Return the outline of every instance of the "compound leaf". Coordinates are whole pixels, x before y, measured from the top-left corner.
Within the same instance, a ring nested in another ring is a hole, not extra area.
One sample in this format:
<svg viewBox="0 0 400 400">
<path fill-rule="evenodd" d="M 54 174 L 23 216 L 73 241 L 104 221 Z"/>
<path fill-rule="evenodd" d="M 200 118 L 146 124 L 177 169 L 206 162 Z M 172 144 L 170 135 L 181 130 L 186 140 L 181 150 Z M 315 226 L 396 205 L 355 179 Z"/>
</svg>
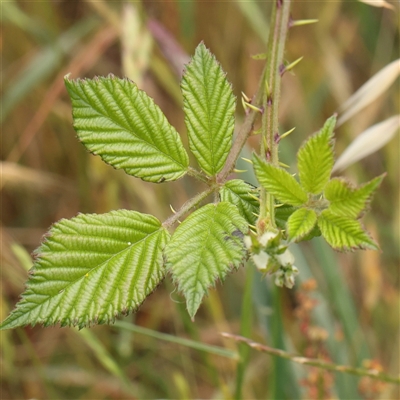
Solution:
<svg viewBox="0 0 400 400">
<path fill-rule="evenodd" d="M 288 173 L 287 171 L 282 169 L 262 160 L 257 155 L 253 154 L 253 162 L 255 173 L 260 184 L 270 193 L 283 203 L 294 206 L 300 206 L 307 202 L 308 198 L 307 194 L 293 176 Z"/>
<path fill-rule="evenodd" d="M 299 150 L 297 155 L 299 176 L 301 184 L 307 193 L 318 194 L 322 192 L 326 184 L 328 183 L 334 163 L 333 140 L 333 132 L 337 118 L 333 116 L 326 121 L 322 129 L 316 134 L 311 136 L 303 145 Z"/>
<path fill-rule="evenodd" d="M 253 187 L 242 180 L 238 179 L 233 179 L 226 182 L 224 186 L 220 189 L 220 195 L 221 201 L 226 201 L 231 203 L 235 205 L 238 209 L 242 216 L 246 219 L 249 224 L 254 224 L 257 219 L 257 216 L 259 212 L 259 202 L 257 199 L 257 191 Z"/>
<path fill-rule="evenodd" d="M 89 214 L 81 214 L 69 220 L 64 219 L 53 225 L 44 242 L 37 250 L 37 258 L 31 271 L 26 290 L 16 308 L 1 325 L 1 330 L 29 324 L 34 325 L 40 323 L 47 326 L 59 323 L 63 326 L 70 325 L 82 327 L 95 323 L 99 324 L 112 322 L 116 316 L 136 310 L 148 295 L 152 293 L 165 276 L 165 268 L 163 260 L 163 249 L 170 238 L 169 234 L 154 216 L 127 210 L 117 210 L 103 215 Z"/>
<path fill-rule="evenodd" d="M 123 169 L 126 173 L 147 181 L 156 182 L 169 181 L 179 179 L 187 172 L 189 160 L 178 133 L 169 123 L 163 113 L 150 97 L 130 80 L 111 76 L 80 80 L 69 80 L 66 76 L 65 84 L 71 98 L 73 108 L 74 126 L 79 138 L 88 149 L 95 154 L 100 155 L 103 160 L 117 169 Z"/>
<path fill-rule="evenodd" d="M 203 171 L 212 176 L 216 175 L 223 167 L 232 144 L 232 138 L 234 126 L 235 97 L 220 65 L 204 44 L 200 43 L 196 49 L 194 57 L 187 66 L 182 78 L 181 87 L 184 99 L 185 122 L 187 127 L 189 139 L 189 146 Z"/>
<path fill-rule="evenodd" d="M 334 214 L 328 210 L 324 210 L 318 217 L 318 225 L 325 240 L 336 250 L 344 251 L 357 249 L 371 249 L 376 250 L 379 248 L 376 243 L 361 226 L 360 222 L 351 218 Z"/>
<path fill-rule="evenodd" d="M 374 193 L 384 178 L 383 174 L 362 185 L 356 188 L 351 185 L 348 181 L 340 178 L 333 178 L 327 185 L 324 192 L 325 197 L 330 203 L 329 209 L 332 213 L 353 218 L 358 218 L 367 208 Z"/>
<path fill-rule="evenodd" d="M 293 241 L 299 241 L 305 237 L 311 232 L 315 225 L 317 221 L 317 215 L 314 210 L 309 209 L 305 208 L 301 208 L 292 213 L 287 222 L 287 231 L 289 239 Z"/>
<path fill-rule="evenodd" d="M 185 297 L 188 311 L 192 319 L 195 315 L 208 288 L 215 285 L 216 279 L 223 280 L 229 270 L 240 265 L 245 255 L 245 250 L 241 236 L 248 231 L 248 224 L 233 204 L 226 202 L 215 204 L 207 204 L 193 213 L 177 228 L 166 248 L 167 262 L 174 281 Z"/>
</svg>

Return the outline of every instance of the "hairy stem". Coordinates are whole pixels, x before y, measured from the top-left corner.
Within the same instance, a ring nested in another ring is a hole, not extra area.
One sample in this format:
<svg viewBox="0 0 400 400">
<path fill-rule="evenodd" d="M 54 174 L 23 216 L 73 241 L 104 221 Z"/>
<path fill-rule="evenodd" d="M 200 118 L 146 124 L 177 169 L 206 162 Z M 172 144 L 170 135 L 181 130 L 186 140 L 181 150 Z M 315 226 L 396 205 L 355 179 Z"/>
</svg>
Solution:
<svg viewBox="0 0 400 400">
<path fill-rule="evenodd" d="M 203 182 L 208 184 L 210 182 L 209 178 L 200 172 L 195 169 L 191 167 L 189 167 L 188 170 L 188 175 L 193 177 Z"/>
<path fill-rule="evenodd" d="M 281 80 L 281 75 L 284 70 L 283 58 L 286 39 L 289 26 L 289 20 L 290 0 L 276 0 L 271 21 L 271 28 L 268 44 L 267 52 L 268 56 L 266 68 L 265 80 L 263 84 L 264 89 L 263 102 L 262 131 L 261 148 L 261 158 L 278 166 L 278 140 L 279 136 L 278 125 L 278 112 L 280 96 Z M 263 233 L 268 226 L 275 227 L 274 204 L 274 199 L 272 195 L 267 193 L 265 189 L 261 187 L 260 196 L 260 215 L 257 225 L 259 233 Z"/>
<path fill-rule="evenodd" d="M 221 184 L 221 183 L 225 182 L 230 173 L 232 172 L 235 167 L 236 163 L 241 151 L 253 129 L 254 123 L 256 119 L 260 112 L 254 110 L 250 110 L 245 119 L 235 139 L 232 147 L 228 155 L 225 165 L 216 178 L 216 182 Z M 265 79 L 265 69 L 261 78 L 259 86 L 253 102 L 256 107 L 260 105 L 262 101 L 263 91 L 263 83 Z"/>
<path fill-rule="evenodd" d="M 204 191 L 198 194 L 184 203 L 177 212 L 172 215 L 162 224 L 164 228 L 169 228 L 173 226 L 178 220 L 196 206 L 209 195 L 216 190 L 216 186 L 211 186 Z"/>
</svg>

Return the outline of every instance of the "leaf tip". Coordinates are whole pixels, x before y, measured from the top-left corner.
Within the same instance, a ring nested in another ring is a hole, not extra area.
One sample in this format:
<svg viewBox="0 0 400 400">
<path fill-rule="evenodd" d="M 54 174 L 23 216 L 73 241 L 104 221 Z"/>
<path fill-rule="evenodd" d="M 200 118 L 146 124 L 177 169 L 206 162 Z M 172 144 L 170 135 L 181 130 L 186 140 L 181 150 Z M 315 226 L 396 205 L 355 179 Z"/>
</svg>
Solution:
<svg viewBox="0 0 400 400">
<path fill-rule="evenodd" d="M 336 111 L 332 116 L 327 119 L 326 123 L 330 125 L 333 124 L 334 127 L 336 124 L 338 114 Z"/>
<path fill-rule="evenodd" d="M 0 331 L 11 329 L 19 327 L 23 327 L 27 325 L 27 323 L 21 322 L 20 323 L 16 322 L 16 318 L 13 317 L 15 317 L 14 310 L 9 316 L 0 323 Z M 32 322 L 31 326 L 33 327 L 34 325 Z"/>
<path fill-rule="evenodd" d="M 192 301 L 191 302 L 188 298 L 187 301 L 187 310 L 191 320 L 193 323 L 195 320 L 195 316 L 199 308 L 201 303 L 202 297 L 199 298 L 201 299 L 192 299 Z"/>
<path fill-rule="evenodd" d="M 6 320 L 1 323 L 0 324 L 0 331 L 7 330 L 5 329 L 9 329 L 10 328 L 6 326 L 9 325 L 5 322 L 8 320 Z"/>
<path fill-rule="evenodd" d="M 207 50 L 208 52 L 208 49 L 206 45 L 205 44 L 204 40 L 201 40 L 197 47 L 196 46 L 196 50 L 198 49 Z"/>
</svg>

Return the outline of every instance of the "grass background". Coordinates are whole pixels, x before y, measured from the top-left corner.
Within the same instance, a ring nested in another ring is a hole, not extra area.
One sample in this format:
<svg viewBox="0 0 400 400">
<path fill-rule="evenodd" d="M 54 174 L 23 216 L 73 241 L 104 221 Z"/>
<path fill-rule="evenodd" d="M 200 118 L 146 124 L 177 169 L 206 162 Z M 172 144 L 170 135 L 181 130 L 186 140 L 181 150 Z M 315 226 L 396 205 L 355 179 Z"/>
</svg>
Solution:
<svg viewBox="0 0 400 400">
<path fill-rule="evenodd" d="M 168 184 L 150 185 L 103 164 L 99 157 L 91 156 L 77 140 L 72 127 L 71 106 L 61 79 L 68 72 L 72 78 L 105 75 L 129 76 L 151 95 L 186 141 L 179 82 L 182 66 L 202 39 L 221 63 L 239 99 L 241 90 L 252 97 L 264 63 L 250 57 L 265 50 L 271 2 L 196 1 L 166 2 L 17 1 L 1 2 L 2 29 L 1 244 L 1 319 L 11 311 L 24 287 L 31 261 L 30 255 L 52 223 L 80 212 L 101 213 L 122 207 L 152 214 L 163 220 L 170 215 L 169 204 L 176 208 L 200 190 L 191 178 Z M 144 304 L 137 314 L 124 318 L 125 322 L 166 334 L 227 348 L 226 356 L 239 349 L 233 341 L 220 337 L 220 332 L 240 333 L 274 347 L 350 365 L 380 368 L 391 374 L 399 374 L 399 135 L 388 146 L 344 171 L 353 182 L 365 182 L 387 170 L 388 174 L 372 204 L 372 212 L 363 219 L 366 227 L 379 242 L 383 252 L 334 253 L 320 239 L 295 248 L 300 277 L 294 290 L 279 289 L 263 278 L 249 265 L 228 277 L 224 284 L 211 291 L 192 324 L 187 315 L 183 299 L 175 290 L 169 278 Z M 246 399 L 399 399 L 398 386 L 317 370 L 240 347 L 241 361 L 152 337 L 117 324 L 84 330 L 36 327 L 1 332 L 1 399 L 106 399 L 201 398 L 228 399 L 241 396 Z M 281 104 L 281 133 L 295 126 L 296 131 L 281 143 L 281 161 L 294 166 L 296 150 L 307 136 L 316 130 L 354 91 L 379 70 L 399 56 L 399 7 L 395 11 L 367 6 L 359 1 L 293 2 L 292 15 L 294 19 L 318 18 L 320 23 L 291 29 L 286 52 L 288 62 L 305 56 L 293 73 L 284 75 Z M 384 95 L 337 130 L 336 150 L 339 155 L 360 131 L 399 112 L 399 81 Z M 258 138 L 251 139 L 245 153 L 258 146 Z M 237 127 L 244 114 L 238 101 Z M 248 172 L 241 177 L 251 182 L 255 178 Z"/>
</svg>

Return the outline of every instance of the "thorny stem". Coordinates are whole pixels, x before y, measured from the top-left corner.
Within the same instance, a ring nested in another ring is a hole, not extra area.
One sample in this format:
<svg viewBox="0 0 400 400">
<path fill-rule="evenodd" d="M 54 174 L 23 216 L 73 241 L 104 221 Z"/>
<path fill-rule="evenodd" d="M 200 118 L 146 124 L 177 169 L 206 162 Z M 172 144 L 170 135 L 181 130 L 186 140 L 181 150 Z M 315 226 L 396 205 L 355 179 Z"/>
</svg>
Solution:
<svg viewBox="0 0 400 400">
<path fill-rule="evenodd" d="M 283 56 L 289 21 L 290 0 L 276 0 L 274 6 L 267 50 L 268 58 L 258 86 L 258 90 L 252 102 L 257 107 L 261 107 L 263 113 L 262 124 L 261 157 L 278 165 L 278 144 L 275 137 L 278 133 L 278 107 L 280 95 L 280 82 L 283 65 Z M 191 168 L 187 173 L 210 185 L 206 190 L 189 200 L 174 214 L 163 223 L 164 227 L 169 228 L 194 207 L 210 194 L 219 190 L 235 167 L 239 155 L 253 129 L 255 121 L 260 112 L 250 109 L 235 139 L 223 168 L 216 176 L 214 184 L 197 171 Z M 274 216 L 274 198 L 266 193 L 265 189 L 261 189 L 259 222 L 270 219 L 275 227 Z M 266 90 L 266 82 L 270 90 L 269 94 Z"/>
<path fill-rule="evenodd" d="M 264 352 L 270 355 L 281 357 L 301 364 L 338 372 L 348 373 L 353 375 L 370 377 L 370 378 L 396 384 L 400 384 L 400 377 L 391 376 L 387 374 L 374 369 L 355 368 L 355 367 L 334 364 L 323 360 L 298 356 L 279 349 L 269 347 L 251 340 L 242 336 L 222 332 L 221 334 L 223 337 L 232 339 L 238 342 L 244 343 L 258 351 Z"/>
<path fill-rule="evenodd" d="M 230 173 L 232 172 L 235 167 L 238 158 L 249 136 L 253 130 L 254 123 L 260 112 L 254 110 L 250 110 L 245 119 L 235 139 L 232 147 L 228 155 L 225 165 L 216 178 L 217 183 L 221 183 L 225 182 Z M 254 99 L 253 104 L 257 106 L 261 104 L 263 95 L 263 83 L 265 79 L 265 75 L 266 69 L 264 69 L 262 76 L 260 80 L 257 92 Z"/>
<path fill-rule="evenodd" d="M 211 186 L 204 191 L 198 194 L 184 203 L 177 212 L 172 215 L 162 224 L 164 228 L 169 228 L 175 224 L 179 219 L 197 205 L 209 195 L 216 190 L 216 186 Z"/>
<path fill-rule="evenodd" d="M 289 26 L 289 20 L 290 0 L 276 0 L 271 21 L 272 21 L 267 51 L 268 56 L 264 86 L 263 106 L 264 112 L 262 119 L 261 158 L 268 162 L 278 166 L 278 140 L 279 136 L 278 127 L 278 110 L 280 97 L 281 79 L 281 75 L 284 70 L 283 58 L 286 39 Z M 275 227 L 274 206 L 274 197 L 261 187 L 260 192 L 260 213 L 257 225 L 260 234 L 263 233 L 268 226 Z"/>
</svg>

